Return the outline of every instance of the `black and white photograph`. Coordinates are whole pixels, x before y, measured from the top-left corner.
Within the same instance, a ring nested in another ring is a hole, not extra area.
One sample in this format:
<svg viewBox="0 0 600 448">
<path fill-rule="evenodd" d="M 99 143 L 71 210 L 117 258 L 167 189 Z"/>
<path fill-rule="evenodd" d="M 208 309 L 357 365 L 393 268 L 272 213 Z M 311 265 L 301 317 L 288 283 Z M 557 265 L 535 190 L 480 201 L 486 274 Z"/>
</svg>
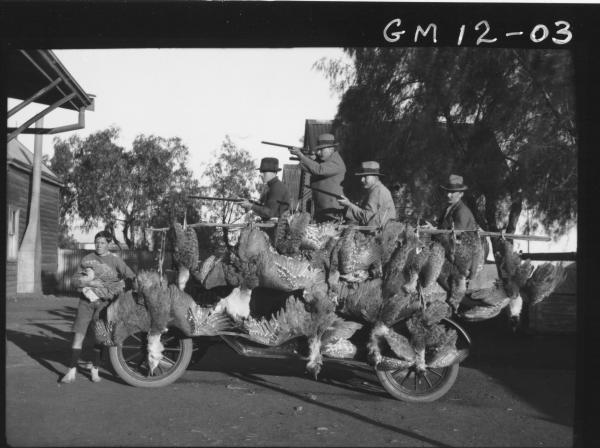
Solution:
<svg viewBox="0 0 600 448">
<path fill-rule="evenodd" d="M 24 1 L 0 3 L 0 87 L 6 139 L 4 296 L 5 398 L 4 444 L 12 447 L 169 446 L 584 447 L 592 443 L 598 409 L 592 384 L 598 368 L 593 340 L 597 311 L 591 278 L 594 274 L 593 198 L 599 190 L 593 163 L 598 137 L 598 4 L 247 1 L 243 2 L 85 2 Z"/>
</svg>

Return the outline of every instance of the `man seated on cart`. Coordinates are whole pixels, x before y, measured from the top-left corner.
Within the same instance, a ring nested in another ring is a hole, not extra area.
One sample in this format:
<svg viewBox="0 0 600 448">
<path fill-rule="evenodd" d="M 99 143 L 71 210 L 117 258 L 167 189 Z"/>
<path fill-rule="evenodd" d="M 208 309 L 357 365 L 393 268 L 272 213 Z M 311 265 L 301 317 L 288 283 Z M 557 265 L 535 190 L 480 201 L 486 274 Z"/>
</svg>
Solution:
<svg viewBox="0 0 600 448">
<path fill-rule="evenodd" d="M 266 221 L 272 218 L 278 218 L 289 209 L 291 201 L 288 189 L 278 177 L 277 172 L 281 170 L 279 167 L 279 162 L 277 158 L 263 158 L 258 169 L 261 173 L 262 179 L 264 183 L 264 189 L 259 200 L 259 204 L 246 200 L 239 204 L 245 209 L 250 210 Z"/>
<path fill-rule="evenodd" d="M 439 219 L 437 227 L 441 229 L 470 230 L 476 230 L 478 227 L 473 214 L 466 204 L 462 200 L 464 193 L 468 188 L 463 182 L 463 177 L 455 174 L 450 174 L 448 183 L 440 187 L 447 192 L 447 198 L 448 204 L 443 215 Z"/>
<path fill-rule="evenodd" d="M 345 216 L 350 222 L 355 222 L 361 225 L 370 225 L 379 227 L 383 227 L 388 220 L 392 219 L 396 219 L 396 211 L 394 202 L 391 193 L 379 179 L 383 175 L 380 171 L 380 166 L 378 162 L 374 161 L 366 161 L 361 163 L 361 169 L 355 175 L 360 177 L 365 191 L 359 205 L 352 203 L 345 197 L 338 199 L 339 204 L 346 207 Z"/>
</svg>

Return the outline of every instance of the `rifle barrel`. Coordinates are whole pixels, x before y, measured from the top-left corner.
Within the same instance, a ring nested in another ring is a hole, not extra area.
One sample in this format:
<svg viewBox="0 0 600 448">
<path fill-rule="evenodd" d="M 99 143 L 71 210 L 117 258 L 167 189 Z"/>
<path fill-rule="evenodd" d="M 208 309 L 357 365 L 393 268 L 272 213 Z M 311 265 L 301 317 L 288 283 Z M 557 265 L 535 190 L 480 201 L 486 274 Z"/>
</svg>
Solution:
<svg viewBox="0 0 600 448">
<path fill-rule="evenodd" d="M 245 200 L 241 198 L 227 198 L 215 197 L 205 196 L 191 195 L 187 197 L 194 199 L 213 200 L 217 201 L 234 202 L 242 202 Z"/>
<path fill-rule="evenodd" d="M 261 141 L 262 144 L 264 144 L 281 147 L 289 149 L 297 149 L 302 150 L 302 148 L 293 146 L 294 145 L 288 145 L 277 143 L 265 141 Z"/>
<path fill-rule="evenodd" d="M 343 196 L 320 189 L 316 187 L 309 186 L 307 187 L 315 191 L 331 196 L 335 197 L 337 199 L 342 199 L 343 197 Z"/>
</svg>

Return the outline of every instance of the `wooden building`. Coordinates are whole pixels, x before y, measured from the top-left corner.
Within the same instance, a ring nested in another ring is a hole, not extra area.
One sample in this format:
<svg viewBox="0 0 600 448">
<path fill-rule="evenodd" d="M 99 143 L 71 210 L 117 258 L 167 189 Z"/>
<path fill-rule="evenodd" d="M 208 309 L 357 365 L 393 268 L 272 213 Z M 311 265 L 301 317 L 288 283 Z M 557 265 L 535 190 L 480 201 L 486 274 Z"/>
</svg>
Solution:
<svg viewBox="0 0 600 448">
<path fill-rule="evenodd" d="M 31 193 L 33 162 L 33 153 L 28 149 L 17 139 L 12 139 L 7 146 L 6 188 L 7 226 L 6 290 L 7 297 L 15 295 L 17 290 L 17 258 L 19 245 L 23 238 L 27 224 L 27 218 Z M 40 210 L 42 289 L 44 293 L 53 292 L 55 276 L 57 269 L 57 246 L 59 222 L 59 191 L 62 184 L 58 177 L 46 166 L 42 164 L 42 172 L 40 194 Z"/>
</svg>

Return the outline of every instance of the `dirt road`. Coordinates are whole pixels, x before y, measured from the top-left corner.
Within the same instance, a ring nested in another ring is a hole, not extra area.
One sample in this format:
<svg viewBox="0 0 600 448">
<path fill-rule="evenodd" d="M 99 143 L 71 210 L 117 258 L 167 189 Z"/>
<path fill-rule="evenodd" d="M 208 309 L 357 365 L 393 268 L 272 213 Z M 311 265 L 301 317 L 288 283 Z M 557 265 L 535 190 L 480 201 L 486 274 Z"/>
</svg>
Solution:
<svg viewBox="0 0 600 448">
<path fill-rule="evenodd" d="M 8 301 L 6 333 L 6 441 L 13 446 L 471 446 L 573 446 L 575 338 L 571 336 L 538 337 L 510 336 L 499 323 L 488 322 L 467 326 L 475 344 L 471 355 L 461 367 L 458 379 L 452 390 L 437 402 L 419 405 L 405 403 L 389 398 L 371 371 L 326 364 L 317 382 L 305 374 L 303 362 L 242 358 L 222 344 L 213 345 L 175 384 L 161 389 L 140 389 L 125 385 L 106 368 L 101 370 L 102 382 L 94 385 L 83 370 L 74 384 L 64 385 L 57 382 L 69 355 L 70 328 L 77 302 L 75 298 L 65 297 Z"/>
</svg>

